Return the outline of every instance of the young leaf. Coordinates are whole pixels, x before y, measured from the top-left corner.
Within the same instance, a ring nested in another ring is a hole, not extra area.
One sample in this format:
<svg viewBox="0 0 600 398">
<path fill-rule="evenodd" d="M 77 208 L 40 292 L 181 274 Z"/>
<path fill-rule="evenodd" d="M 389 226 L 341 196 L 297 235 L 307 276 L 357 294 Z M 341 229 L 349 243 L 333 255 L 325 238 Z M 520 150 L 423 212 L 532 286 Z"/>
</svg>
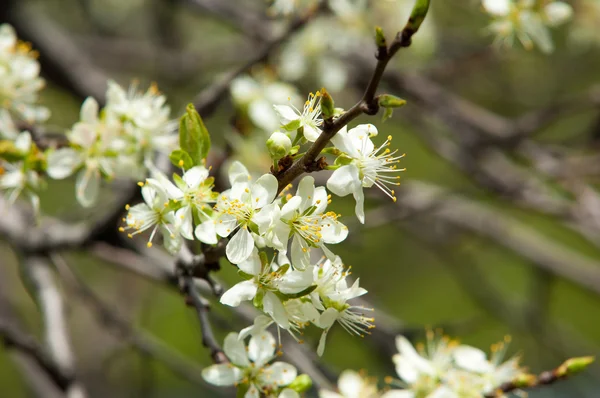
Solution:
<svg viewBox="0 0 600 398">
<path fill-rule="evenodd" d="M 194 165 L 199 165 L 205 159 L 210 148 L 210 136 L 200 116 L 192 104 L 189 104 L 186 109 L 186 113 L 180 120 L 179 137 L 181 149 L 188 153 L 192 160 Z"/>
<path fill-rule="evenodd" d="M 186 170 L 192 168 L 194 164 L 193 160 L 187 152 L 181 149 L 177 149 L 172 152 L 169 156 L 169 158 L 173 165 L 186 169 Z"/>
</svg>

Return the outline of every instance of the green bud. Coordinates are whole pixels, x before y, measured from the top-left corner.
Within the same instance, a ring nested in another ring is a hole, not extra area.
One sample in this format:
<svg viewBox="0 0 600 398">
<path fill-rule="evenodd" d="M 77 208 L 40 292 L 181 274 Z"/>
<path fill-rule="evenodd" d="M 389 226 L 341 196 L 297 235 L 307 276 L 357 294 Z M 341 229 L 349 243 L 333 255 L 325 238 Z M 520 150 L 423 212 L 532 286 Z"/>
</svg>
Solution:
<svg viewBox="0 0 600 398">
<path fill-rule="evenodd" d="M 181 149 L 177 149 L 172 152 L 169 156 L 169 158 L 173 165 L 180 168 L 187 169 L 194 167 L 194 163 L 192 159 L 189 154 L 185 151 Z"/>
<path fill-rule="evenodd" d="M 292 147 L 292 143 L 290 139 L 286 134 L 279 132 L 274 132 L 267 141 L 266 145 L 271 156 L 275 160 L 281 159 L 289 153 Z"/>
<path fill-rule="evenodd" d="M 571 358 L 564 362 L 556 371 L 556 377 L 563 377 L 571 375 L 583 371 L 596 359 L 592 356 L 583 357 Z"/>
<path fill-rule="evenodd" d="M 300 374 L 287 387 L 299 393 L 302 393 L 309 390 L 312 386 L 312 381 L 310 377 L 306 374 Z"/>
<path fill-rule="evenodd" d="M 422 23 L 427 15 L 430 4 L 430 0 L 417 0 L 413 8 L 408 22 L 404 29 L 407 32 L 411 35 L 417 32 Z"/>
<path fill-rule="evenodd" d="M 518 388 L 524 388 L 529 387 L 535 385 L 537 378 L 535 375 L 531 374 L 524 373 L 519 375 L 511 382 Z"/>
<path fill-rule="evenodd" d="M 200 116 L 193 105 L 194 104 L 189 104 L 186 109 L 186 114 L 183 115 L 180 120 L 179 136 L 180 146 L 183 151 L 187 152 L 195 165 L 201 164 L 202 160 L 205 159 L 210 148 L 210 136 Z"/>
<path fill-rule="evenodd" d="M 387 44 L 386 40 L 385 35 L 382 28 L 376 25 L 375 30 L 375 38 L 376 44 L 378 48 L 387 48 Z"/>
<path fill-rule="evenodd" d="M 321 95 L 322 96 L 321 103 L 321 110 L 324 120 L 327 120 L 333 118 L 335 111 L 334 102 L 332 98 L 325 88 L 321 88 Z"/>
<path fill-rule="evenodd" d="M 381 107 L 388 108 L 398 108 L 403 106 L 407 104 L 406 100 L 400 98 L 393 95 L 387 94 L 383 94 L 378 97 L 378 102 Z"/>
</svg>

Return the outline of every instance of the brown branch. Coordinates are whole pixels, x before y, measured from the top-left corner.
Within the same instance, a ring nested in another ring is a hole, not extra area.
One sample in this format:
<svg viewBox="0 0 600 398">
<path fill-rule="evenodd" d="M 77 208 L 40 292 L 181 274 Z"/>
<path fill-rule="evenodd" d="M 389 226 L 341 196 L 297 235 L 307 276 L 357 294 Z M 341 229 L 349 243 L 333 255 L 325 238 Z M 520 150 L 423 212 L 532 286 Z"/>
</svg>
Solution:
<svg viewBox="0 0 600 398">
<path fill-rule="evenodd" d="M 317 139 L 301 158 L 291 165 L 287 170 L 277 173 L 279 184 L 278 192 L 280 192 L 297 177 L 306 172 L 310 172 L 320 168 L 313 167 L 315 161 L 334 135 L 342 128 L 350 122 L 362 114 L 374 115 L 378 112 L 379 108 L 375 95 L 386 68 L 389 62 L 400 48 L 406 47 L 410 46 L 413 34 L 416 32 L 409 21 L 405 28 L 397 34 L 395 38 L 389 46 L 379 48 L 376 55 L 377 63 L 369 81 L 366 89 L 360 101 L 353 106 L 339 117 L 335 119 L 329 119 L 324 121 L 324 127 L 320 135 Z"/>
</svg>

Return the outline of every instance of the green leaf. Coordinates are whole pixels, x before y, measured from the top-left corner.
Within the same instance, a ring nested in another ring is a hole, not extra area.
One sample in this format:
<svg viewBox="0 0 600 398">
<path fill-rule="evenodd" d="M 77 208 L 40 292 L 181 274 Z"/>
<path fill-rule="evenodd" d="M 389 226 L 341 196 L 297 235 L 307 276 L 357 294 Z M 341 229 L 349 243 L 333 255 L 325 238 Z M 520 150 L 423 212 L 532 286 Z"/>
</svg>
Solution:
<svg viewBox="0 0 600 398">
<path fill-rule="evenodd" d="M 199 165 L 206 157 L 210 148 L 210 136 L 200 116 L 192 104 L 188 104 L 185 116 L 184 114 L 180 120 L 179 136 L 181 149 L 187 152 L 191 158 L 194 165 Z"/>
<path fill-rule="evenodd" d="M 323 119 L 327 120 L 333 118 L 335 110 L 334 101 L 330 94 L 326 90 L 325 88 L 322 88 L 321 93 L 321 112 L 323 116 Z"/>
<path fill-rule="evenodd" d="M 242 279 L 247 280 L 251 280 L 255 277 L 254 276 L 246 273 L 240 270 L 238 270 L 238 274 Z"/>
<path fill-rule="evenodd" d="M 263 300 L 265 295 L 265 291 L 262 289 L 258 289 L 257 293 L 254 298 L 253 301 L 253 305 L 258 309 L 262 309 L 263 307 Z"/>
<path fill-rule="evenodd" d="M 169 156 L 170 161 L 177 167 L 181 167 L 186 170 L 191 168 L 195 165 L 190 155 L 186 151 L 181 149 L 177 149 L 172 152 Z"/>
<path fill-rule="evenodd" d="M 287 388 L 289 388 L 299 393 L 302 393 L 308 391 L 312 386 L 312 381 L 309 375 L 305 374 L 301 374 L 296 377 L 296 378 L 292 383 L 287 386 Z"/>
<path fill-rule="evenodd" d="M 384 115 L 383 113 L 382 121 L 384 122 L 388 119 L 392 117 L 393 113 L 393 108 L 385 108 Z"/>
</svg>

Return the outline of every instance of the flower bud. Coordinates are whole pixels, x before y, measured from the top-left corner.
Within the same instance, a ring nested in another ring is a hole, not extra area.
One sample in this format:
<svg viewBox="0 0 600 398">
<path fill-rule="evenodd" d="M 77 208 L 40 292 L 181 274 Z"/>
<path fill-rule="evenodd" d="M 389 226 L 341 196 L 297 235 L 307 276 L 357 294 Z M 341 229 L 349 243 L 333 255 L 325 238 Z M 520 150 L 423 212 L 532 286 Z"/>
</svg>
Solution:
<svg viewBox="0 0 600 398">
<path fill-rule="evenodd" d="M 296 379 L 286 388 L 289 388 L 299 393 L 305 392 L 305 391 L 309 390 L 312 386 L 312 381 L 310 377 L 306 374 L 301 374 L 296 377 Z"/>
<path fill-rule="evenodd" d="M 588 356 L 584 357 L 571 358 L 565 361 L 556 371 L 556 377 L 563 377 L 577 373 L 582 371 L 586 369 L 594 360 L 594 356 Z"/>
<path fill-rule="evenodd" d="M 291 149 L 292 143 L 290 139 L 286 134 L 279 132 L 274 132 L 267 141 L 266 144 L 270 154 L 273 159 L 280 159 L 287 155 Z"/>
<path fill-rule="evenodd" d="M 387 48 L 387 44 L 386 40 L 385 35 L 382 28 L 378 26 L 376 27 L 375 28 L 375 38 L 376 44 L 378 48 Z"/>
<path fill-rule="evenodd" d="M 321 93 L 322 98 L 321 103 L 321 111 L 324 119 L 326 120 L 331 119 L 334 115 L 335 109 L 333 100 L 329 93 L 327 92 L 325 88 L 322 88 Z"/>
</svg>

